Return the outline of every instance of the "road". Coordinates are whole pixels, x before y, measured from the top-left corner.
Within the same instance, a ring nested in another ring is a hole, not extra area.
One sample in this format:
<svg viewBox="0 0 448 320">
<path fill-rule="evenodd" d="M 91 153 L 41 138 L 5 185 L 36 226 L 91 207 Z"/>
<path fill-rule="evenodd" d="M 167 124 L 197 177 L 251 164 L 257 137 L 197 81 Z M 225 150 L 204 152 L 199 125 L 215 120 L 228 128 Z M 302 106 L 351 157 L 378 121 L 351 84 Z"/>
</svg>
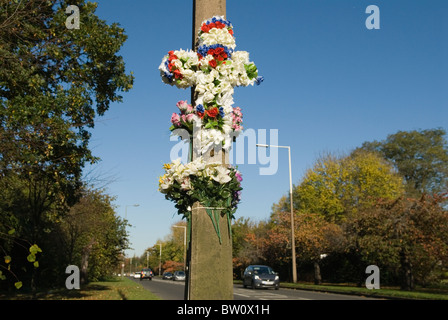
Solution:
<svg viewBox="0 0 448 320">
<path fill-rule="evenodd" d="M 367 300 L 368 298 L 359 296 L 328 293 L 289 289 L 280 288 L 279 290 L 267 289 L 253 289 L 245 288 L 240 284 L 236 284 L 234 287 L 234 300 Z M 139 284 L 164 300 L 184 300 L 184 289 L 185 283 L 168 280 L 162 280 L 154 277 L 151 281 L 147 280 L 133 279 Z"/>
</svg>

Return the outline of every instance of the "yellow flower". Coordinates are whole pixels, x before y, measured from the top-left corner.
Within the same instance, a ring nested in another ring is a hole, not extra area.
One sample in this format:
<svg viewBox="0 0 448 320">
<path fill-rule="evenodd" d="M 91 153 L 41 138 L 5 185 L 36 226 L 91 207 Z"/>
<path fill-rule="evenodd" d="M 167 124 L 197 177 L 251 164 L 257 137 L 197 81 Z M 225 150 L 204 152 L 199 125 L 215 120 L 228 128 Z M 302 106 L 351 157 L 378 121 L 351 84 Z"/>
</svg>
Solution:
<svg viewBox="0 0 448 320">
<path fill-rule="evenodd" d="M 163 167 L 166 171 L 167 170 L 171 169 L 171 164 L 167 164 L 169 163 L 165 164 L 164 163 Z"/>
</svg>

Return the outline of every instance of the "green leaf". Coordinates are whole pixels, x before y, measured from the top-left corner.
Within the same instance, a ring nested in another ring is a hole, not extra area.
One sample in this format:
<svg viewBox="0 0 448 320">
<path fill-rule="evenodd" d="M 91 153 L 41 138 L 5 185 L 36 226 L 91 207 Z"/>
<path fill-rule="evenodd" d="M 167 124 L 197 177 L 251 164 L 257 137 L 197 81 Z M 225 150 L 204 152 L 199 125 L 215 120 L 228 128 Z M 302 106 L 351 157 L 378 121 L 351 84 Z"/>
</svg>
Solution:
<svg viewBox="0 0 448 320">
<path fill-rule="evenodd" d="M 31 253 L 31 254 L 27 256 L 27 260 L 30 262 L 34 262 L 36 259 L 35 254 Z"/>
<path fill-rule="evenodd" d="M 230 193 L 230 192 L 226 190 L 222 190 L 220 193 L 220 196 L 225 199 L 225 198 L 229 198 L 231 194 Z"/>
<path fill-rule="evenodd" d="M 8 255 L 9 256 L 5 256 L 4 259 L 6 264 L 9 264 L 11 262 L 12 258 Z"/>
<path fill-rule="evenodd" d="M 42 252 L 42 250 L 35 244 L 33 245 L 29 248 L 29 251 L 33 254 L 35 254 L 39 252 Z"/>
<path fill-rule="evenodd" d="M 39 262 L 37 261 L 36 260 L 33 264 L 35 268 L 38 268 L 39 266 Z"/>
<path fill-rule="evenodd" d="M 8 235 L 11 235 L 15 233 L 15 229 L 14 228 L 8 231 Z"/>
<path fill-rule="evenodd" d="M 20 289 L 22 287 L 22 283 L 23 282 L 19 281 L 14 284 L 16 288 L 16 289 Z"/>
<path fill-rule="evenodd" d="M 256 78 L 258 75 L 258 71 L 256 65 L 252 63 L 253 64 L 244 65 L 246 72 L 250 80 L 251 79 Z"/>
</svg>

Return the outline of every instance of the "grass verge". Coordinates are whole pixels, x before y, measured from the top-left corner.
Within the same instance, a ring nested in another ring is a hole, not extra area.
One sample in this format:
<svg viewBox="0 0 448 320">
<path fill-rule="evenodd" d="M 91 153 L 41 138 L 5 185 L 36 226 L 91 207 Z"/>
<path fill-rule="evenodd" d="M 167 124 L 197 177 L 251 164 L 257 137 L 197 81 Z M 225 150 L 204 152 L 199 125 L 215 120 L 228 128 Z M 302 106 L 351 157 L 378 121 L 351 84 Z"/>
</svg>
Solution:
<svg viewBox="0 0 448 320">
<path fill-rule="evenodd" d="M 126 277 L 122 279 L 117 277 L 106 281 L 97 282 L 93 282 L 81 287 L 81 289 L 79 290 L 58 289 L 45 292 L 40 292 L 33 294 L 21 293 L 19 290 L 13 294 L 9 294 L 5 295 L 0 293 L 0 300 L 159 300 L 158 297 L 137 283 Z"/>
<path fill-rule="evenodd" d="M 370 290 L 364 287 L 359 287 L 347 285 L 342 285 L 326 284 L 318 285 L 302 283 L 281 283 L 280 286 L 284 288 L 319 291 L 332 293 L 351 294 L 372 297 L 395 299 L 417 299 L 424 300 L 422 299 L 437 300 L 448 300 L 448 289 L 419 288 L 413 291 L 405 291 L 392 287 L 388 287 Z"/>
<path fill-rule="evenodd" d="M 279 287 L 284 288 L 304 290 L 333 293 L 355 295 L 391 299 L 405 299 L 428 300 L 448 300 L 448 288 L 445 286 L 441 288 L 418 288 L 413 291 L 405 291 L 401 290 L 397 287 L 382 287 L 379 289 L 374 289 L 370 290 L 364 287 L 359 287 L 349 284 L 327 284 L 315 285 L 311 283 L 295 283 L 281 282 Z M 234 284 L 242 284 L 242 280 L 234 280 Z"/>
</svg>

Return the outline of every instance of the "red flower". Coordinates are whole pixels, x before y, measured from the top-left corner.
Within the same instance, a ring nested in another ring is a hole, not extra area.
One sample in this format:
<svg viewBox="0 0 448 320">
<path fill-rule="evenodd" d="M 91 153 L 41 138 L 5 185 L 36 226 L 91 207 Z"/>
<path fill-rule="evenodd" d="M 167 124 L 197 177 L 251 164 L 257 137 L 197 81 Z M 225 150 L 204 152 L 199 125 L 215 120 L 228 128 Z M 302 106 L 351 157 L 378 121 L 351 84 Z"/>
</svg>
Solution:
<svg viewBox="0 0 448 320">
<path fill-rule="evenodd" d="M 206 110 L 207 115 L 212 118 L 215 118 L 219 113 L 219 111 L 217 107 L 214 107 L 208 110 Z"/>
<path fill-rule="evenodd" d="M 207 53 L 209 55 L 213 55 L 214 56 L 216 52 L 216 50 L 212 48 L 213 49 L 209 49 Z"/>
<path fill-rule="evenodd" d="M 223 53 L 224 53 L 224 48 L 222 47 L 217 47 L 214 51 L 216 52 L 213 54 L 220 55 Z"/>
<path fill-rule="evenodd" d="M 209 26 L 208 26 L 204 23 L 201 27 L 201 31 L 205 33 L 208 33 L 210 29 Z"/>
<path fill-rule="evenodd" d="M 197 115 L 202 119 L 204 117 L 204 113 L 200 112 L 197 112 Z"/>
<path fill-rule="evenodd" d="M 211 60 L 210 62 L 209 60 L 209 64 L 212 68 L 216 68 L 217 64 L 216 60 Z"/>
<path fill-rule="evenodd" d="M 179 59 L 178 58 L 174 53 L 174 51 L 169 51 L 169 55 L 168 60 L 170 62 L 175 59 Z"/>
<path fill-rule="evenodd" d="M 183 77 L 181 73 L 178 69 L 177 69 L 173 71 L 173 73 L 176 79 L 182 79 Z"/>
<path fill-rule="evenodd" d="M 223 22 L 217 21 L 215 24 L 215 26 L 216 28 L 221 29 L 225 27 L 225 24 L 221 23 Z"/>
<path fill-rule="evenodd" d="M 232 29 L 228 29 L 228 33 L 232 35 L 233 37 L 234 33 Z"/>
</svg>

